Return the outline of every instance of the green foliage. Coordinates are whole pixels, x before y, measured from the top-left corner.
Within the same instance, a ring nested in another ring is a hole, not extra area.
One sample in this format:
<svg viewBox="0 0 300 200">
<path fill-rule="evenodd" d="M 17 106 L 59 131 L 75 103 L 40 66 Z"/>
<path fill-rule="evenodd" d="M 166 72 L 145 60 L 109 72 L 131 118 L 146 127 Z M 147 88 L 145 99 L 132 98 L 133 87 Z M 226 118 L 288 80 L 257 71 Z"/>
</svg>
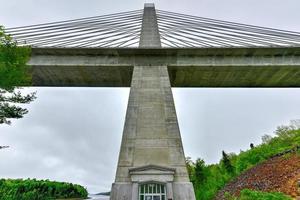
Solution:
<svg viewBox="0 0 300 200">
<path fill-rule="evenodd" d="M 5 34 L 3 27 L 0 26 L 0 124 L 9 124 L 12 122 L 7 119 L 17 118 L 15 119 L 21 118 L 28 112 L 27 109 L 21 107 L 16 104 L 24 104 L 29 103 L 35 99 L 35 93 L 24 95 L 19 91 L 15 91 L 18 89 L 18 86 L 27 86 L 31 85 L 31 79 L 29 66 L 26 64 L 30 56 L 31 49 L 28 47 L 19 47 L 15 41 Z"/>
<path fill-rule="evenodd" d="M 281 193 L 275 192 L 267 192 L 255 191 L 247 189 L 245 189 L 241 191 L 240 197 L 235 197 L 227 193 L 226 196 L 225 194 L 227 200 L 291 200 L 293 199 Z"/>
<path fill-rule="evenodd" d="M 10 179 L 6 180 L 4 179 L 0 179 L 0 199 L 11 200 L 51 200 L 61 198 L 59 199 L 68 198 L 87 198 L 88 193 L 87 193 L 86 189 L 79 185 L 69 183 L 57 182 L 46 180 L 39 180 L 31 179 L 24 180 L 20 179 L 14 180 Z"/>
<path fill-rule="evenodd" d="M 205 164 L 204 160 L 200 159 L 197 159 L 195 165 L 195 178 L 194 182 L 198 185 L 203 183 L 204 182 L 206 177 L 205 176 Z"/>
<path fill-rule="evenodd" d="M 4 31 L 3 27 L 0 27 L 0 78 L 1 82 L 0 83 L 0 88 L 11 91 L 17 86 L 24 85 L 31 85 L 31 78 L 28 72 L 29 68 L 26 64 L 29 58 L 31 49 L 28 47 L 19 47 L 15 41 L 10 38 L 10 36 L 6 35 Z"/>
<path fill-rule="evenodd" d="M 230 177 L 226 172 L 226 171 L 222 166 L 217 164 L 213 165 L 205 165 L 204 161 L 200 159 L 198 159 L 195 163 L 191 162 L 188 165 L 188 169 L 192 168 L 190 178 L 194 186 L 196 197 L 198 200 L 207 199 L 213 199 L 217 191 L 224 186 L 224 184 L 228 181 Z"/>
<path fill-rule="evenodd" d="M 265 136 L 263 138 L 263 143 L 257 146 L 251 145 L 253 147 L 246 151 L 241 151 L 238 155 L 222 153 L 222 159 L 218 164 L 206 165 L 203 160 L 199 159 L 194 163 L 190 159 L 187 163 L 190 179 L 193 183 L 197 200 L 213 200 L 217 192 L 221 189 L 231 180 L 239 175 L 246 170 L 266 160 L 275 155 L 297 147 L 300 143 L 300 121 L 292 121 L 290 126 L 279 126 L 275 132 L 276 136 L 275 137 Z M 240 197 L 243 200 L 248 200 L 245 195 L 249 195 L 246 190 L 245 194 Z"/>
<path fill-rule="evenodd" d="M 223 166 L 227 173 L 232 174 L 234 173 L 234 168 L 231 163 L 229 156 L 227 155 L 225 151 L 222 151 L 222 162 Z"/>
<path fill-rule="evenodd" d="M 193 182 L 192 178 L 193 179 L 194 178 L 193 175 L 195 170 L 194 169 L 194 164 L 192 160 L 191 161 L 191 157 L 187 157 L 186 160 L 186 165 L 189 177 L 189 179 Z"/>
</svg>

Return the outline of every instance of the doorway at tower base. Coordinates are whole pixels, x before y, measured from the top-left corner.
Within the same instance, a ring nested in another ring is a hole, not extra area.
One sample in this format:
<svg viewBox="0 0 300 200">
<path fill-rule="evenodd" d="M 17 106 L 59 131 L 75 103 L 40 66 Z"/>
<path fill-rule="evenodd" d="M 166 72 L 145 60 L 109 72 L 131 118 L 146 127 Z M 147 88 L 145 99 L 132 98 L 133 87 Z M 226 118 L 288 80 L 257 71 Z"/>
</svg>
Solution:
<svg viewBox="0 0 300 200">
<path fill-rule="evenodd" d="M 176 169 L 166 167 L 162 166 L 149 165 L 145 166 L 139 167 L 129 169 L 129 172 L 131 180 L 130 182 L 115 182 L 112 186 L 112 188 L 110 200 L 195 200 L 195 197 L 192 183 L 188 182 L 178 182 L 174 180 L 174 177 Z"/>
</svg>

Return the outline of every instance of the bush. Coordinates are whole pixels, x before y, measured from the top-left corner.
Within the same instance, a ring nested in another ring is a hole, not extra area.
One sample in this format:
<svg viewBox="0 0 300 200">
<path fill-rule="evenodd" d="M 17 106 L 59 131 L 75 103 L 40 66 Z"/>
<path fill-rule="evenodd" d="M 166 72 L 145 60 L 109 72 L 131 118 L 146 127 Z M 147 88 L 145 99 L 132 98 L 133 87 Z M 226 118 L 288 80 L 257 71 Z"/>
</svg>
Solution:
<svg viewBox="0 0 300 200">
<path fill-rule="evenodd" d="M 25 179 L 27 180 L 18 179 L 14 180 L 10 179 L 4 180 L 6 179 L 0 179 L 0 199 L 7 200 L 51 200 L 61 198 L 87 198 L 88 194 L 85 188 L 79 185 L 68 183 L 45 180 Z"/>
</svg>

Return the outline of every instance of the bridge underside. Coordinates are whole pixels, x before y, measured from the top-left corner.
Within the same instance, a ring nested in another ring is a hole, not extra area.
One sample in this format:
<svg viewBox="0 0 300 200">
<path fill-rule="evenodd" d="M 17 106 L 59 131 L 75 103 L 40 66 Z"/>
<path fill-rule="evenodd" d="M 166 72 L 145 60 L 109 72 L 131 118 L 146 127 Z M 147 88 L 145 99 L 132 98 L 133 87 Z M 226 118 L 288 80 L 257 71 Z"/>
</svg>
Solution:
<svg viewBox="0 0 300 200">
<path fill-rule="evenodd" d="M 220 49 L 110 49 L 73 49 L 37 48 L 32 50 L 32 57 L 29 63 L 32 67 L 33 83 L 34 86 L 79 87 L 130 87 L 133 70 L 133 66 L 163 65 L 168 66 L 168 70 L 172 87 L 300 87 L 300 48 L 242 48 Z"/>
</svg>

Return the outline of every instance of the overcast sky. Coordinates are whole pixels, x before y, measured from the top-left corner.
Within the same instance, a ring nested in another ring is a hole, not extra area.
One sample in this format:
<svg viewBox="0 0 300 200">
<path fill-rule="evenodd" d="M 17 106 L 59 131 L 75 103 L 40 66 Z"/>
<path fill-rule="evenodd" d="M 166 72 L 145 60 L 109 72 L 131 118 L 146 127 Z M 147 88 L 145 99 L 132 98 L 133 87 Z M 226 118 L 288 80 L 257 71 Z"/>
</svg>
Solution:
<svg viewBox="0 0 300 200">
<path fill-rule="evenodd" d="M 0 177 L 21 178 L 34 178 L 73 182 L 81 184 L 88 188 L 90 192 L 109 191 L 114 178 L 129 92 L 129 88 L 31 88 L 26 91 L 37 91 L 38 99 L 28 106 L 30 112 L 24 119 L 13 121 L 12 126 L 0 125 L 0 145 L 9 145 L 10 149 L 0 150 Z M 258 144 L 262 135 L 272 133 L 276 126 L 288 123 L 290 119 L 300 119 L 300 89 L 173 89 L 176 107 L 186 156 L 190 156 L 194 159 L 200 157 L 209 163 L 214 163 L 219 161 L 222 149 L 228 152 L 237 152 L 241 149 L 247 149 L 251 142 Z M 155 2 L 157 9 L 165 10 L 224 20 L 297 31 L 300 32 L 299 17 L 300 0 L 185 0 L 163 0 Z M 10 27 L 99 15 L 131 10 L 142 9 L 144 2 L 139 0 L 126 1 L 122 0 L 21 0 L 0 1 L 0 24 Z"/>
</svg>

